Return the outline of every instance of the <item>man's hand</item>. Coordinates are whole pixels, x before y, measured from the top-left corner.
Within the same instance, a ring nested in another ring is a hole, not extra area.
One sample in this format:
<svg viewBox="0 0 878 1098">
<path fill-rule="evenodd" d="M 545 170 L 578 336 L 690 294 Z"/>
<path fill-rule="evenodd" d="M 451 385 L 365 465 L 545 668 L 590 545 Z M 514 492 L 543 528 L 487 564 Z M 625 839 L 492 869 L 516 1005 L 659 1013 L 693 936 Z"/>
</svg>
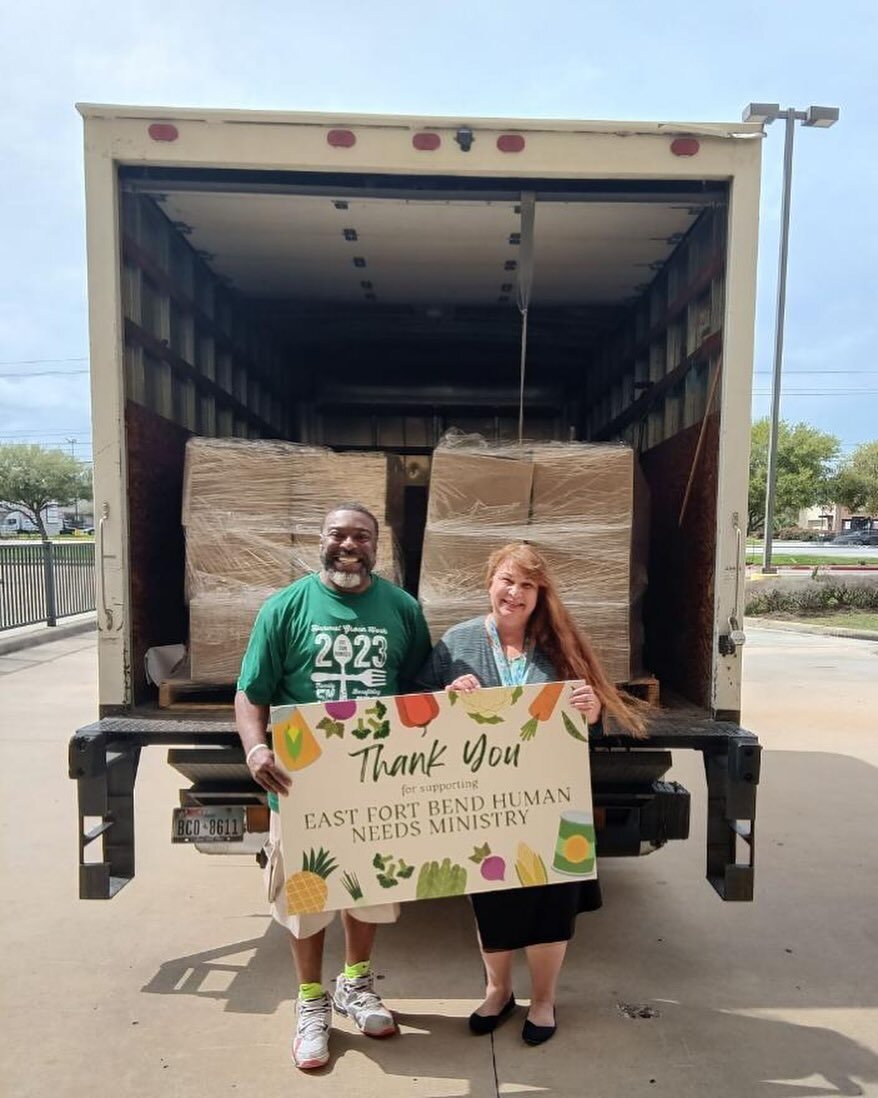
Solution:
<svg viewBox="0 0 878 1098">
<path fill-rule="evenodd" d="M 585 682 L 578 682 L 573 684 L 573 688 L 570 698 L 570 703 L 579 711 L 584 714 L 589 723 L 594 724 L 600 719 L 602 705 L 593 688 Z"/>
<path fill-rule="evenodd" d="M 289 778 L 278 766 L 273 752 L 265 741 L 270 712 L 269 706 L 252 703 L 243 691 L 238 691 L 235 698 L 236 725 L 251 775 L 260 786 L 269 792 L 287 796 L 291 782 Z"/>
<path fill-rule="evenodd" d="M 270 792 L 284 796 L 288 795 L 291 784 L 289 776 L 277 766 L 273 752 L 266 743 L 261 750 L 255 750 L 248 763 L 248 767 L 253 778 L 260 786 Z"/>
</svg>

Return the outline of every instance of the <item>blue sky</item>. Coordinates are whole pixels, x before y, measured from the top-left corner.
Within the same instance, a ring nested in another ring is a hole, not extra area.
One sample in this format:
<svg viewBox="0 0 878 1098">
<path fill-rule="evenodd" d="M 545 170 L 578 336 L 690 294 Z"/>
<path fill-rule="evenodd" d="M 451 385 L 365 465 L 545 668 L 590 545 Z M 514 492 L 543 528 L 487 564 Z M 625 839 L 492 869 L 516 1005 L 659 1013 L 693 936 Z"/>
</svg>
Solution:
<svg viewBox="0 0 878 1098">
<path fill-rule="evenodd" d="M 185 0 L 7 5 L 0 51 L 4 89 L 1 111 L 0 218 L 5 261 L 0 267 L 0 376 L 0 440 L 45 441 L 90 458 L 87 353 L 81 130 L 75 101 L 476 116 L 735 121 L 750 100 L 840 106 L 841 122 L 829 131 L 797 129 L 782 414 L 839 435 L 846 450 L 878 436 L 878 276 L 878 90 L 876 78 L 877 5 L 862 3 L 735 3 L 716 11 L 689 3 L 483 2 L 332 4 Z M 764 159 L 754 416 L 768 412 L 772 356 L 783 131 L 776 123 L 769 131 Z"/>
</svg>

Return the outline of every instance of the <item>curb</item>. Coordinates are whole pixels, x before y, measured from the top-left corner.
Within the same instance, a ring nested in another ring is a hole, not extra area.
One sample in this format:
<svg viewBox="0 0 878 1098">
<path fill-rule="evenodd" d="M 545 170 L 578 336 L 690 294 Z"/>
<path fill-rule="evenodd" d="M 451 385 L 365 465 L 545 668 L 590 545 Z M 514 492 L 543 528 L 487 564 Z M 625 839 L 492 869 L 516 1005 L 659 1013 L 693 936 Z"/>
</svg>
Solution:
<svg viewBox="0 0 878 1098">
<path fill-rule="evenodd" d="M 0 656 L 39 646 L 96 630 L 97 622 L 94 613 L 87 616 L 78 615 L 75 620 L 67 621 L 54 627 L 49 627 L 43 624 L 12 631 L 13 635 L 5 636 L 0 635 Z"/>
<path fill-rule="evenodd" d="M 819 635 L 878 642 L 878 631 L 848 629 L 841 627 L 827 627 L 792 621 L 788 622 L 752 617 L 745 620 L 745 628 L 762 628 L 772 631 L 778 631 L 805 634 Z"/>
</svg>

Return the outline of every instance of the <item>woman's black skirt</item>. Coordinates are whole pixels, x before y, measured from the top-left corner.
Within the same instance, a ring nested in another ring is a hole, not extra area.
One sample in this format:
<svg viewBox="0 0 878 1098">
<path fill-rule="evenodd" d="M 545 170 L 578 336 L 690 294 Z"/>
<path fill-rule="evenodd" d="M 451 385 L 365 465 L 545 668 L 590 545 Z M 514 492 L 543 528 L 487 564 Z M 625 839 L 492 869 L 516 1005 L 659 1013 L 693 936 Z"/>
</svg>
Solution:
<svg viewBox="0 0 878 1098">
<path fill-rule="evenodd" d="M 473 894 L 472 899 L 482 947 L 486 952 L 514 950 L 533 945 L 570 940 L 574 935 L 576 917 L 580 912 L 596 910 L 602 906 L 600 885 L 598 879 L 584 882 L 555 884 Z"/>
</svg>

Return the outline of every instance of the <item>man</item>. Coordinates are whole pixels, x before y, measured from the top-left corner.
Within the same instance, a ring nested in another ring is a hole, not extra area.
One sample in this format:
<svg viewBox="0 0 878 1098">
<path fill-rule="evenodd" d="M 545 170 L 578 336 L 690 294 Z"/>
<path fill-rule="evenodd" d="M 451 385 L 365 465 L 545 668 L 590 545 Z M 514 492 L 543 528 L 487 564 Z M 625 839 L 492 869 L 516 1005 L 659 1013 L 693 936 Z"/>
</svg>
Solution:
<svg viewBox="0 0 878 1098">
<path fill-rule="evenodd" d="M 291 932 L 291 946 L 299 983 L 296 1032 L 292 1047 L 292 1059 L 301 1070 L 319 1068 L 327 1063 L 332 1004 L 369 1036 L 384 1037 L 398 1032 L 395 1021 L 374 990 L 371 957 L 377 923 L 396 921 L 400 906 L 390 903 L 341 913 L 345 937 L 345 971 L 338 977 L 332 1001 L 321 983 L 325 929 L 335 912 L 293 917 L 287 913 L 276 795 L 289 795 L 291 783 L 265 740 L 270 706 L 406 693 L 429 653 L 430 643 L 425 619 L 416 600 L 389 581 L 372 575 L 377 553 L 378 524 L 373 514 L 360 503 L 341 503 L 324 518 L 320 543 L 321 572 L 299 580 L 268 599 L 257 617 L 242 664 L 235 704 L 237 726 L 250 771 L 257 783 L 268 792 L 272 814 L 266 873 L 273 917 Z"/>
</svg>

